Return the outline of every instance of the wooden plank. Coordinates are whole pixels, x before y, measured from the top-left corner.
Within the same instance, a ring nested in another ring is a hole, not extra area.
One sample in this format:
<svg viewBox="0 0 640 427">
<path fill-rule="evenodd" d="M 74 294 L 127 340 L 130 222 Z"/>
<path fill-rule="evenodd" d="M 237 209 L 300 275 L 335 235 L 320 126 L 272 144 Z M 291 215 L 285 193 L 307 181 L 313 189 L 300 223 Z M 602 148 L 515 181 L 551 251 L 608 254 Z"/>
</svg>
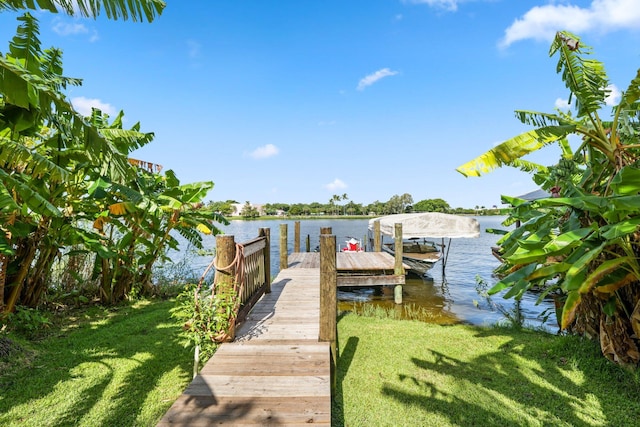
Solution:
<svg viewBox="0 0 640 427">
<path fill-rule="evenodd" d="M 222 358 L 218 358 L 217 362 L 206 366 L 200 373 L 202 376 L 215 375 L 251 376 L 321 376 L 326 375 L 329 369 L 329 361 L 328 354 L 320 354 L 322 355 L 308 356 L 271 355 L 274 359 L 267 359 L 265 355 L 255 354 L 245 354 L 240 357 L 234 358 L 226 357 Z M 270 363 L 271 360 L 277 360 L 279 363 Z"/>
<path fill-rule="evenodd" d="M 165 416 L 158 425 L 159 427 L 178 426 L 201 427 L 213 425 L 251 426 L 278 425 L 300 425 L 318 424 L 331 425 L 331 410 L 330 399 L 319 397 L 299 396 L 294 399 L 284 400 L 278 398 L 264 397 L 230 397 L 208 396 L 191 396 L 183 395 Z"/>
<path fill-rule="evenodd" d="M 191 396 L 197 396 L 210 395 L 222 397 L 247 396 L 279 397 L 314 396 L 330 396 L 329 375 L 311 376 L 307 375 L 291 376 L 245 376 L 240 379 L 232 375 L 198 375 L 187 388 L 184 393 Z"/>
<path fill-rule="evenodd" d="M 344 287 L 351 286 L 349 287 L 366 286 L 379 286 L 392 285 L 405 284 L 405 275 L 398 276 L 396 275 L 379 275 L 371 276 L 367 275 L 363 276 L 357 276 L 338 276 L 337 285 L 339 287 Z"/>
<path fill-rule="evenodd" d="M 292 268 L 281 271 L 271 285 L 272 292 L 261 297 L 236 331 L 236 342 L 222 344 L 200 373 L 164 416 L 158 426 L 177 426 L 234 425 L 234 426 L 331 424 L 331 384 L 329 343 L 318 343 L 319 327 L 319 269 Z M 307 265 L 320 260 L 317 254 L 302 254 L 299 260 Z"/>
<path fill-rule="evenodd" d="M 249 242 L 243 244 L 243 253 L 245 257 L 247 257 L 262 250 L 266 247 L 266 240 L 264 237 L 260 237 Z"/>
</svg>

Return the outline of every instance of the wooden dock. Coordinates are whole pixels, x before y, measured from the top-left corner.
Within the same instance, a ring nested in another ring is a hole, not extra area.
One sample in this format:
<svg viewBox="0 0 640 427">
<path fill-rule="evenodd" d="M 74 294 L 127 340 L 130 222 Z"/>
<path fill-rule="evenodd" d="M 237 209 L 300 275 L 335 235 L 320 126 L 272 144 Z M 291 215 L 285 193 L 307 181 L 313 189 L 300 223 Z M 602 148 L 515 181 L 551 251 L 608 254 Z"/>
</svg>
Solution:
<svg viewBox="0 0 640 427">
<path fill-rule="evenodd" d="M 159 422 L 158 426 L 259 425 L 286 425 L 331 424 L 331 343 L 319 341 L 320 325 L 320 257 L 318 253 L 294 253 L 289 256 L 289 268 L 282 269 L 271 285 L 271 293 L 263 295 L 237 330 L 235 342 L 222 344 L 202 370 Z M 336 258 L 337 271 L 357 273 L 357 277 L 372 277 L 374 270 L 385 277 L 389 268 L 393 271 L 393 257 L 387 254 L 338 254 Z"/>
<path fill-rule="evenodd" d="M 336 254 L 337 284 L 338 287 L 357 286 L 366 286 L 397 285 L 405 283 L 405 275 L 394 275 L 394 257 L 384 252 L 339 252 Z M 310 252 L 308 253 L 293 253 L 289 255 L 289 268 L 320 268 L 320 255 L 316 252 Z M 409 267 L 403 264 L 404 269 Z"/>
</svg>

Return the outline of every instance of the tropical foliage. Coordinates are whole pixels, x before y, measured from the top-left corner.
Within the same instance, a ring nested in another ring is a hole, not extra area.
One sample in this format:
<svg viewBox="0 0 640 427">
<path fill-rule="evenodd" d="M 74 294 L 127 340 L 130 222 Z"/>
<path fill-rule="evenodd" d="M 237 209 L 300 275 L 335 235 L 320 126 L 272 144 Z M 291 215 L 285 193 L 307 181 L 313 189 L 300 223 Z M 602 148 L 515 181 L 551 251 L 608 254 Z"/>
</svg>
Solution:
<svg viewBox="0 0 640 427">
<path fill-rule="evenodd" d="M 440 212 L 447 213 L 451 211 L 450 205 L 442 199 L 438 198 L 436 199 L 430 199 L 422 200 L 414 204 L 413 205 L 413 211 L 418 212 Z"/>
<path fill-rule="evenodd" d="M 28 13 L 18 18 L 19 26 L 6 54 L 0 56 L 0 312 L 11 312 L 19 305 L 35 308 L 53 285 L 50 278 L 53 263 L 65 257 L 70 267 L 78 255 L 90 255 L 94 262 L 90 278 L 99 282 L 99 298 L 105 302 L 116 302 L 136 292 L 150 292 L 152 288 L 151 276 L 154 264 L 163 258 L 168 248 L 177 248 L 176 232 L 196 247 L 201 246 L 200 233 L 217 233 L 214 222 L 226 222 L 223 216 L 202 208 L 202 201 L 214 184 L 207 182 L 182 185 L 171 170 L 160 176 L 160 166 L 129 158 L 129 153 L 153 141 L 153 133 L 142 133 L 138 123 L 129 129 L 123 129 L 122 111 L 112 120 L 95 108 L 90 117 L 83 117 L 76 112 L 63 94 L 67 86 L 80 85 L 81 80 L 63 76 L 62 51 L 54 48 L 42 50 L 37 20 Z M 111 6 L 109 17 L 138 17 L 150 7 L 159 14 L 162 2 L 152 1 L 128 2 L 88 2 L 84 10 L 81 2 L 54 2 L 38 1 L 38 6 L 71 7 L 72 3 L 84 14 L 98 14 L 100 3 Z M 34 2 L 3 2 L 1 8 L 33 7 Z"/>
<path fill-rule="evenodd" d="M 140 21 L 144 20 L 151 22 L 159 15 L 161 14 L 165 6 L 165 2 L 161 0 L 73 0 L 3 0 L 0 4 L 0 12 L 4 10 L 40 9 L 55 13 L 61 12 L 71 15 L 77 15 L 85 17 L 97 17 L 102 11 L 109 19 L 131 19 L 134 21 Z"/>
<path fill-rule="evenodd" d="M 558 32 L 551 46 L 550 55 L 558 58 L 557 69 L 570 93 L 571 110 L 548 113 L 516 111 L 516 118 L 535 129 L 508 140 L 457 169 L 466 176 L 478 176 L 502 165 L 514 166 L 533 173 L 533 180 L 551 196 L 533 201 L 504 197 L 514 208 L 507 223 L 518 222 L 522 225 L 501 238 L 503 265 L 498 269 L 503 278 L 489 292 L 494 293 L 506 290 L 505 297 L 519 298 L 531 288 L 543 289 L 542 298 L 551 294 L 557 298 L 561 328 L 599 340 L 603 354 L 608 358 L 624 365 L 637 366 L 640 362 L 640 268 L 638 261 L 640 251 L 640 157 L 639 130 L 640 69 L 610 114 L 602 114 L 610 92 L 609 80 L 602 63 L 590 57 L 591 49 L 580 41 L 578 37 L 567 32 Z M 525 161 L 521 157 L 550 144 L 558 144 L 563 155 L 555 166 L 545 167 Z M 580 144 L 574 151 L 566 139 L 571 134 L 581 137 Z"/>
</svg>

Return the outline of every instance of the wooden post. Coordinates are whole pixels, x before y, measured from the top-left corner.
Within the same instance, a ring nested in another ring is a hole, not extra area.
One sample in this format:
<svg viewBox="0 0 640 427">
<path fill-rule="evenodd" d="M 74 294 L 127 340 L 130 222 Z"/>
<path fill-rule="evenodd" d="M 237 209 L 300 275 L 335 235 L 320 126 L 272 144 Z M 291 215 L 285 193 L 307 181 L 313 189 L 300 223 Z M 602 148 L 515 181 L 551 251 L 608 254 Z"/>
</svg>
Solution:
<svg viewBox="0 0 640 427">
<path fill-rule="evenodd" d="M 214 287 L 216 294 L 231 295 L 234 285 L 236 269 L 234 262 L 236 255 L 236 246 L 233 235 L 218 235 L 216 238 L 216 270 L 214 278 Z M 231 324 L 228 333 L 230 342 L 234 340 L 235 334 L 235 324 Z"/>
<path fill-rule="evenodd" d="M 265 293 L 271 293 L 271 273 L 270 269 L 271 263 L 270 256 L 271 258 L 270 249 L 270 228 L 259 228 L 259 236 L 262 237 L 264 236 L 266 239 L 264 253 L 264 278 L 266 286 Z"/>
<path fill-rule="evenodd" d="M 311 235 L 307 234 L 306 239 L 306 252 L 309 253 L 311 251 L 310 246 L 310 236 Z"/>
<path fill-rule="evenodd" d="M 337 349 L 336 345 L 337 337 L 337 280 L 336 257 L 336 238 L 334 235 L 320 234 L 320 309 L 319 342 L 330 342 L 331 362 L 331 377 L 332 391 L 335 391 L 336 381 Z"/>
<path fill-rule="evenodd" d="M 300 250 L 300 221 L 295 221 L 294 226 L 294 252 L 299 254 Z"/>
<path fill-rule="evenodd" d="M 288 266 L 288 248 L 287 244 L 288 238 L 287 232 L 288 234 L 287 224 L 280 224 L 280 270 L 285 270 Z"/>
<path fill-rule="evenodd" d="M 223 270 L 216 270 L 214 280 L 214 284 L 216 287 L 225 286 L 233 286 L 233 282 L 235 274 L 235 266 L 232 264 L 235 258 L 236 252 L 236 247 L 234 237 L 233 235 L 216 235 L 216 266 Z"/>
<path fill-rule="evenodd" d="M 374 249 L 372 249 L 376 252 L 381 252 L 382 248 L 381 241 L 381 237 L 380 222 L 378 221 L 374 221 Z"/>
<path fill-rule="evenodd" d="M 403 253 L 402 232 L 402 223 L 394 224 L 394 235 L 395 243 L 394 247 L 395 255 L 394 271 L 394 275 L 404 275 L 404 270 L 402 262 Z M 402 304 L 402 285 L 396 285 L 394 289 L 394 300 L 396 304 Z"/>
<path fill-rule="evenodd" d="M 330 227 L 321 227 L 320 230 L 320 234 L 332 234 L 332 228 Z"/>
</svg>

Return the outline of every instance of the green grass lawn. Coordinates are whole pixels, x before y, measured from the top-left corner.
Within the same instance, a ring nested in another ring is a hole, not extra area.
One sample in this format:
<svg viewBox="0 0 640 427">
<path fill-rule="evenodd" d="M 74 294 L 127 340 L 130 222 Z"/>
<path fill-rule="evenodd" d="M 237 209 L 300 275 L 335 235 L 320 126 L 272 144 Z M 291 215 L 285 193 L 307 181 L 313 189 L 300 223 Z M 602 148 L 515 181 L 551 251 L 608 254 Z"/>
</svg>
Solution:
<svg viewBox="0 0 640 427">
<path fill-rule="evenodd" d="M 178 333 L 181 326 L 169 314 L 175 303 L 171 301 L 153 302 L 145 302 L 109 309 L 95 307 L 72 315 L 59 326 L 55 326 L 35 341 L 18 343 L 23 349 L 15 352 L 9 362 L 0 361 L 0 426 L 154 426 L 161 417 L 186 387 L 191 379 L 192 353 Z"/>
<path fill-rule="evenodd" d="M 594 344 L 575 337 L 559 337 L 541 332 L 503 328 L 482 328 L 467 326 L 441 326 L 411 321 L 369 318 L 348 314 L 339 320 L 339 352 L 337 390 L 333 411 L 333 426 L 632 426 L 640 424 L 640 383 L 636 375 L 624 371 L 605 360 Z"/>
<path fill-rule="evenodd" d="M 540 332 L 502 328 L 480 328 L 468 326 L 439 326 L 413 321 L 372 318 L 349 314 L 339 317 L 339 362 L 333 412 L 333 426 L 636 426 L 640 417 L 640 382 L 637 375 L 624 371 L 605 360 L 594 344 L 574 337 L 558 337 Z M 174 301 L 153 301 L 108 309 L 97 307 L 68 313 L 50 328 L 29 341 L 10 335 L 14 349 L 7 359 L 6 333 L 0 354 L 0 426 L 154 426 L 190 382 L 192 353 L 180 335 L 180 323 L 169 316 Z"/>
</svg>

